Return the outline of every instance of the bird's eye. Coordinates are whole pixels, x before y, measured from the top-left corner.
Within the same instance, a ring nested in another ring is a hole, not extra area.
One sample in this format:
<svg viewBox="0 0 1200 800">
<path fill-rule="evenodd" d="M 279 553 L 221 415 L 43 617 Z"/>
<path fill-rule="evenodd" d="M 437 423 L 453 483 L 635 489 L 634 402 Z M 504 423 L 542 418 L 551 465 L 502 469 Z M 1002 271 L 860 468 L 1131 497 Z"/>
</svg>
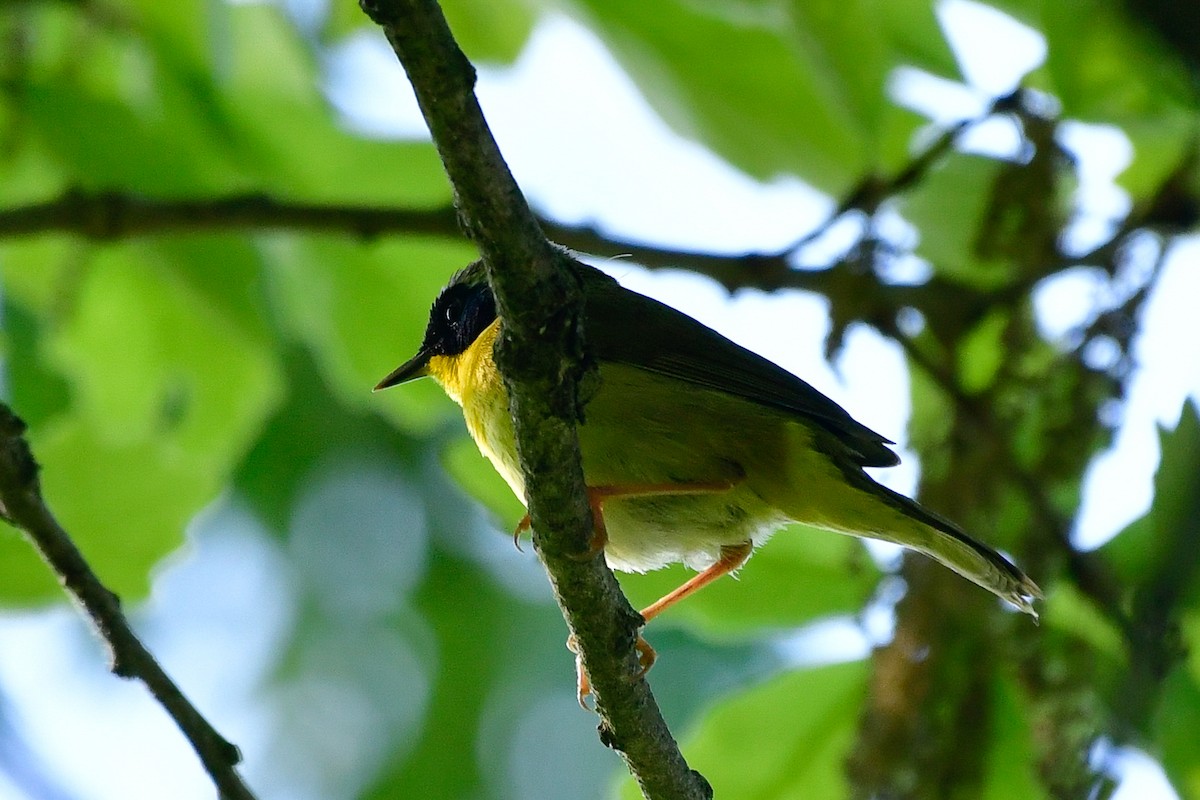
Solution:
<svg viewBox="0 0 1200 800">
<path fill-rule="evenodd" d="M 431 312 L 429 325 L 426 332 L 426 345 L 431 353 L 442 355 L 456 355 L 465 351 L 496 317 L 492 296 L 486 285 L 476 286 L 456 286 L 449 287 L 437 300 Z"/>
</svg>

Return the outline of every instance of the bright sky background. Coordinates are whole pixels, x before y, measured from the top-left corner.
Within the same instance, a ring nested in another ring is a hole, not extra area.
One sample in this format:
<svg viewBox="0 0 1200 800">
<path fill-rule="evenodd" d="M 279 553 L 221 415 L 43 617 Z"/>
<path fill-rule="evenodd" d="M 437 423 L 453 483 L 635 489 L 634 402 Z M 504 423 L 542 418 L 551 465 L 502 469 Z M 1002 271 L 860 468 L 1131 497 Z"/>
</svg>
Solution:
<svg viewBox="0 0 1200 800">
<path fill-rule="evenodd" d="M 593 223 L 624 237 L 731 252 L 780 248 L 823 220 L 833 203 L 792 178 L 759 184 L 667 129 L 591 34 L 561 16 L 541 22 L 519 61 L 507 70 L 482 69 L 479 94 L 499 143 L 520 183 L 540 210 L 567 223 Z M 11 694 L 0 701 L 22 726 L 37 755 L 0 753 L 0 764 L 37 758 L 79 798 L 211 798 L 212 790 L 182 739 L 140 687 L 113 679 L 73 608 L 0 616 L 0 685 Z M 253 755 L 271 723 L 255 693 L 252 664 L 267 670 L 273 645 L 287 626 L 287 588 L 278 580 L 281 558 L 248 529 L 254 522 L 225 506 L 197 522 L 222 530 L 183 552 L 161 571 L 151 600 L 134 615 L 149 644 L 201 707 L 227 721 L 221 728 Z M 820 356 L 828 321 L 822 299 L 796 292 L 769 296 L 747 291 L 731 299 L 711 283 L 687 274 L 652 274 L 615 261 L 607 267 L 630 287 L 662 298 L 802 376 L 873 428 L 902 441 L 910 408 L 906 369 L 898 347 L 865 328 L 854 328 L 834 372 Z M 1140 364 L 1116 446 L 1090 470 L 1077 541 L 1095 547 L 1147 510 L 1158 453 L 1156 424 L 1175 425 L 1184 396 L 1200 397 L 1200 318 L 1191 306 L 1200 293 L 1200 275 L 1184 266 L 1200 259 L 1196 238 L 1177 244 L 1150 304 L 1136 354 Z M 940 4 L 942 23 L 951 31 L 969 85 L 954 84 L 908 69 L 893 76 L 893 96 L 941 123 L 978 114 L 991 98 L 1008 91 L 1045 56 L 1040 37 L 990 9 L 960 0 Z M 424 138 L 425 128 L 411 96 L 383 39 L 374 33 L 349 41 L 327 65 L 328 90 L 355 125 L 374 134 Z M 1063 141 L 1082 156 L 1081 190 L 1089 198 L 1075 234 L 1081 242 L 1097 236 L 1129 203 L 1112 179 L 1131 157 L 1129 144 L 1117 130 L 1075 124 L 1064 129 Z M 1062 337 L 1105 300 L 1095 275 L 1080 269 L 1042 286 L 1036 299 L 1047 333 Z M 1118 795 L 1125 800 L 1174 796 L 1151 759 L 1130 751 L 1122 761 L 1132 767 Z M 993 152 L 1013 147 L 1013 131 L 996 122 L 972 132 L 968 146 Z M 820 635 L 844 649 L 866 648 L 862 633 L 837 624 L 820 628 Z M 126 759 L 135 745 L 158 771 L 121 776 L 105 766 Z M 904 492 L 915 486 L 917 461 L 905 452 L 906 463 L 882 478 Z M 205 659 L 217 636 L 222 648 L 246 654 L 236 667 Z M 0 800 L 26 797 L 0 777 Z M 263 612 L 253 620 L 239 614 L 246 597 Z M 266 787 L 263 797 L 293 797 L 288 787 Z M 216 604 L 222 594 L 241 596 L 236 606 Z M 207 591 L 219 579 L 222 593 Z M 363 81 L 364 69 L 379 79 Z"/>
</svg>

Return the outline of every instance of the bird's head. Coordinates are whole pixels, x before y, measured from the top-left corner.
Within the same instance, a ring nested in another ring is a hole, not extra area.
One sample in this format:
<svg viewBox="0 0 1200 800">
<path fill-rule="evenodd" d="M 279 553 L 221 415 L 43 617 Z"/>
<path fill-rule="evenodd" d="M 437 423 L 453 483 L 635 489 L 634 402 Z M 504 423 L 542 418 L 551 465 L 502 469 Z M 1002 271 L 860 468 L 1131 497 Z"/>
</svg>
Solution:
<svg viewBox="0 0 1200 800">
<path fill-rule="evenodd" d="M 496 319 L 495 301 L 486 280 L 482 261 L 475 261 L 455 274 L 433 303 L 423 340 L 416 354 L 406 362 L 391 372 L 375 387 L 376 391 L 429 375 L 439 378 L 439 367 L 448 367 L 451 362 L 466 351 Z"/>
</svg>

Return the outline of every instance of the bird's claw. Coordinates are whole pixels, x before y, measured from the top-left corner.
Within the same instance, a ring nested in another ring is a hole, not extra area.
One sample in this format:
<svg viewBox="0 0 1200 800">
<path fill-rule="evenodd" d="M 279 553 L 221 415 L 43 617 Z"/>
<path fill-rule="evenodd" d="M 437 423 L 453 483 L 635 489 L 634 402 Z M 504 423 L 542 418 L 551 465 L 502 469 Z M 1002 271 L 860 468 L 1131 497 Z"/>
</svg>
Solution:
<svg viewBox="0 0 1200 800">
<path fill-rule="evenodd" d="M 531 528 L 531 517 L 527 513 L 520 521 L 514 530 L 513 535 L 513 544 L 519 552 L 524 552 L 520 545 L 519 538 L 521 534 L 527 531 Z"/>
<path fill-rule="evenodd" d="M 575 656 L 577 679 L 577 700 L 582 709 L 589 711 L 594 711 L 587 699 L 592 693 L 591 683 L 584 666 L 581 652 L 576 637 L 572 634 L 567 638 L 566 646 Z M 642 679 L 656 662 L 657 655 L 654 649 L 639 633 L 634 644 L 637 654 L 639 669 L 629 677 L 631 682 Z"/>
</svg>

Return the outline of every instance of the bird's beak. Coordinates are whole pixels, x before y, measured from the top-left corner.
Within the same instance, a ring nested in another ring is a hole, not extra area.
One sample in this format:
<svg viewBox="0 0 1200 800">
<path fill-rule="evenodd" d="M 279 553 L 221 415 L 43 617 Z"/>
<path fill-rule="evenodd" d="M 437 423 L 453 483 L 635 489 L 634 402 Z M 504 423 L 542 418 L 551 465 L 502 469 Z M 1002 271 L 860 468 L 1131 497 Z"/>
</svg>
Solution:
<svg viewBox="0 0 1200 800">
<path fill-rule="evenodd" d="M 408 381 L 428 375 L 428 363 L 433 354 L 423 348 L 409 360 L 391 372 L 376 385 L 373 391 L 377 391 L 401 384 Z"/>
</svg>

